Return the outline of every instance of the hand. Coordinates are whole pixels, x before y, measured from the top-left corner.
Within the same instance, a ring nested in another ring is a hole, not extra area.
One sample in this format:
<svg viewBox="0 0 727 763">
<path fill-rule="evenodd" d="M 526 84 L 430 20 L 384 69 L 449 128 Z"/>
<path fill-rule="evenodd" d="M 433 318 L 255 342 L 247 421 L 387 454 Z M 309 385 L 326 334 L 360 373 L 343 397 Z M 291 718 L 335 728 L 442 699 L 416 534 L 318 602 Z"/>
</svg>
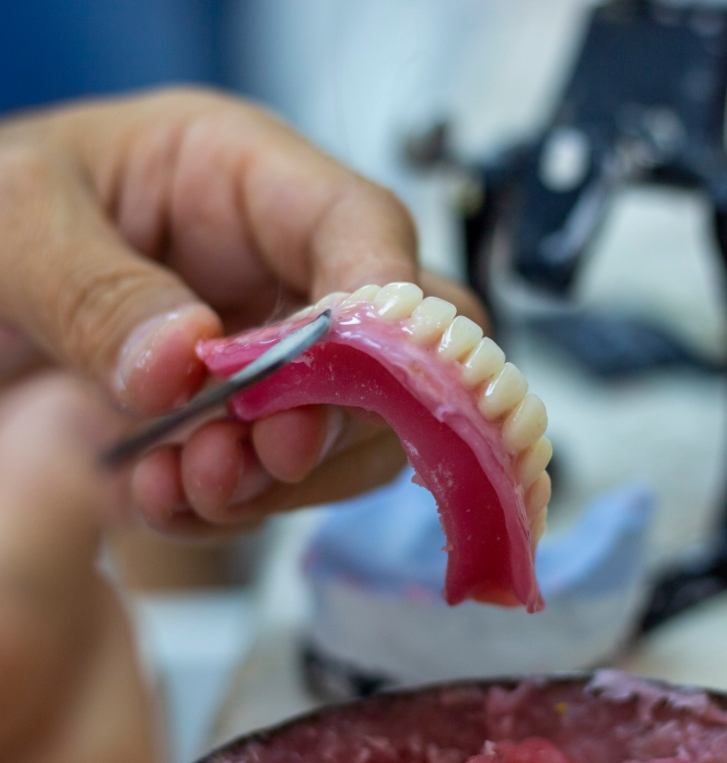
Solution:
<svg viewBox="0 0 727 763">
<path fill-rule="evenodd" d="M 151 705 L 146 695 L 132 645 L 129 625 L 115 592 L 96 570 L 96 559 L 105 510 L 110 511 L 117 497 L 108 476 L 99 474 L 92 465 L 100 442 L 118 428 L 118 421 L 75 380 L 56 374 L 24 384 L 0 398 L 0 676 L 0 760 L 18 763 L 126 763 L 151 763 L 160 759 L 154 743 Z"/>
<path fill-rule="evenodd" d="M 0 317 L 11 329 L 0 352 L 9 374 L 33 359 L 30 348 L 91 376 L 127 409 L 144 415 L 157 414 L 189 398 L 204 381 L 204 369 L 193 353 L 197 340 L 263 322 L 332 291 L 353 289 L 366 282 L 419 279 L 428 293 L 440 293 L 482 317 L 470 297 L 417 271 L 415 234 L 409 215 L 391 193 L 357 176 L 311 146 L 266 112 L 233 98 L 202 91 L 173 91 L 70 108 L 9 122 L 0 131 L 0 267 Z M 385 428 L 332 409 L 312 407 L 277 415 L 249 426 L 222 420 L 203 426 L 184 443 L 154 451 L 139 464 L 133 481 L 137 501 L 152 523 L 165 529 L 196 533 L 211 526 L 244 527 L 268 512 L 342 497 L 392 477 L 403 461 L 399 446 Z"/>
</svg>

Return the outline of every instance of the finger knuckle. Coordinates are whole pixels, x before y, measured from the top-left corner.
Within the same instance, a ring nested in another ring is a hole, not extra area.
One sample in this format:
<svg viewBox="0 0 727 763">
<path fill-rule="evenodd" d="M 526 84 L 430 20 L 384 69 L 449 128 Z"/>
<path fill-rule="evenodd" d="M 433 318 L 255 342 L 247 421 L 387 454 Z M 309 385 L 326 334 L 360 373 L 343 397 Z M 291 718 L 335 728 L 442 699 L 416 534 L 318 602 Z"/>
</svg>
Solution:
<svg viewBox="0 0 727 763">
<path fill-rule="evenodd" d="M 75 358 L 91 371 L 100 371 L 108 365 L 123 334 L 125 325 L 124 316 L 128 314 L 130 306 L 139 299 L 147 285 L 148 275 L 143 269 L 130 264 L 101 267 L 91 261 L 87 266 L 77 268 L 60 287 L 50 302 L 58 306 L 55 314 L 63 329 L 60 333 L 64 345 L 61 349 L 64 356 Z"/>
<path fill-rule="evenodd" d="M 385 186 L 374 183 L 368 183 L 367 188 L 373 203 L 384 212 L 391 225 L 406 243 L 415 244 L 417 237 L 415 221 L 408 207 L 393 190 Z"/>
<path fill-rule="evenodd" d="M 46 151 L 37 145 L 29 142 L 9 142 L 0 146 L 0 200 L 6 202 L 13 201 L 17 203 L 18 198 L 38 193 L 38 189 L 47 185 L 52 172 L 52 162 Z"/>
<path fill-rule="evenodd" d="M 376 194 L 381 204 L 387 207 L 395 214 L 404 218 L 410 219 L 409 210 L 396 193 L 391 188 L 379 184 L 371 183 L 372 192 Z"/>
<path fill-rule="evenodd" d="M 152 97 L 172 110 L 185 109 L 207 109 L 213 107 L 218 107 L 235 101 L 234 97 L 211 86 L 193 85 L 173 85 L 153 91 Z"/>
</svg>

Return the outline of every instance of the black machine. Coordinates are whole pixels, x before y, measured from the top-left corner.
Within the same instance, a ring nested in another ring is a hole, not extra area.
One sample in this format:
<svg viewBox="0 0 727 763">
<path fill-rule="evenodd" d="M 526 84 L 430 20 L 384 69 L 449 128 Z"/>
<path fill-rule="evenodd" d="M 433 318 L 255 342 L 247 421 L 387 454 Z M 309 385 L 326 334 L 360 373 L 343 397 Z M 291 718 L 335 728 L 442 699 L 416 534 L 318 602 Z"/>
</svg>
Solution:
<svg viewBox="0 0 727 763">
<path fill-rule="evenodd" d="M 704 193 L 713 206 L 715 234 L 721 259 L 727 266 L 727 156 L 724 145 L 727 80 L 727 9 L 690 3 L 677 5 L 659 0 L 615 0 L 596 7 L 569 79 L 546 126 L 527 141 L 510 146 L 480 164 L 463 168 L 481 186 L 476 202 L 462 207 L 469 281 L 487 298 L 488 292 L 487 249 L 494 229 L 506 225 L 513 269 L 528 283 L 562 296 L 568 295 L 617 189 L 633 182 L 675 186 Z M 407 155 L 414 165 L 454 164 L 463 167 L 448 145 L 448 128 L 444 122 L 409 142 Z M 550 156 L 569 157 L 566 171 L 551 168 Z"/>
<path fill-rule="evenodd" d="M 724 150 L 725 98 L 727 91 L 727 11 L 713 7 L 673 7 L 660 2 L 621 0 L 595 9 L 571 78 L 546 128 L 527 144 L 517 146 L 482 169 L 486 191 L 481 208 L 466 218 L 469 273 L 473 283 L 487 289 L 478 252 L 496 217 L 504 217 L 509 224 L 513 267 L 523 278 L 540 287 L 562 294 L 568 293 L 616 189 L 633 181 L 690 188 L 705 194 L 713 206 L 717 251 L 727 266 L 727 155 Z M 571 153 L 570 170 L 561 176 L 548 169 L 548 153 Z"/>
<path fill-rule="evenodd" d="M 467 203 L 459 207 L 469 281 L 497 316 L 496 303 L 491 297 L 490 267 L 495 233 L 508 244 L 510 270 L 532 287 L 568 301 L 617 190 L 633 183 L 677 187 L 701 194 L 710 206 L 713 222 L 715 253 L 722 265 L 723 292 L 727 298 L 727 155 L 724 148 L 727 87 L 727 7 L 716 3 L 657 0 L 612 0 L 594 8 L 579 52 L 552 115 L 535 135 L 475 164 L 459 160 L 449 146 L 447 124 L 442 123 L 407 143 L 408 161 L 418 167 L 454 166 L 468 179 Z M 683 365 L 705 373 L 725 373 L 726 358 L 705 358 L 656 327 L 619 315 L 570 314 L 540 321 L 538 330 L 571 352 L 584 366 L 606 379 L 666 366 Z M 713 593 L 727 589 L 727 490 L 724 519 L 713 548 L 668 573 L 659 582 L 641 627 L 649 629 Z"/>
</svg>

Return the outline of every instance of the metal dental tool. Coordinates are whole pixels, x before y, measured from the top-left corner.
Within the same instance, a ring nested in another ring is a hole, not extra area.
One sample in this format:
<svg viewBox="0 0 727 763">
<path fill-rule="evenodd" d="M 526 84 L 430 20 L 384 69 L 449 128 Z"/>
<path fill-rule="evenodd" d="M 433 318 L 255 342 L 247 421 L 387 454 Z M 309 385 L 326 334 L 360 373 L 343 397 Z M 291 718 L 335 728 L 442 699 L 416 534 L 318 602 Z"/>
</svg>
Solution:
<svg viewBox="0 0 727 763">
<path fill-rule="evenodd" d="M 107 466 L 117 466 L 136 456 L 183 424 L 205 412 L 221 405 L 232 395 L 266 378 L 308 349 L 327 333 L 332 322 L 331 312 L 328 308 L 310 322 L 286 336 L 241 370 L 216 386 L 202 392 L 181 408 L 158 420 L 125 439 L 121 440 L 101 455 L 101 462 Z"/>
</svg>

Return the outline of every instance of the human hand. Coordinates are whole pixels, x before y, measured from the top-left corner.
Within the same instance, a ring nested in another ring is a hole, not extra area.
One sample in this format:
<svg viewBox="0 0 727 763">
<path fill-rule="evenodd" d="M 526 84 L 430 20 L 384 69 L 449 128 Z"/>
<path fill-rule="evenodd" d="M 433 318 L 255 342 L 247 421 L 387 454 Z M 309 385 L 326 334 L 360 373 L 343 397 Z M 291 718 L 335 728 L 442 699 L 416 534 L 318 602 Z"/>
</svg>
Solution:
<svg viewBox="0 0 727 763">
<path fill-rule="evenodd" d="M 264 322 L 333 291 L 353 289 L 366 282 L 419 280 L 427 292 L 446 296 L 479 319 L 477 304 L 451 286 L 417 271 L 415 234 L 409 215 L 391 193 L 359 177 L 315 149 L 266 112 L 236 99 L 204 91 L 174 91 L 91 104 L 10 121 L 0 131 L 0 230 L 2 234 L 0 318 L 22 333 L 6 337 L 2 355 L 8 373 L 29 360 L 28 342 L 46 355 L 90 375 L 131 411 L 144 415 L 158 414 L 187 399 L 204 382 L 204 370 L 193 351 L 198 340 Z M 221 420 L 204 425 L 183 443 L 154 450 L 139 463 L 133 481 L 137 502 L 154 526 L 197 534 L 212 527 L 239 528 L 259 520 L 262 513 L 335 498 L 364 489 L 393 476 L 403 461 L 398 444 L 383 426 L 331 408 L 311 407 L 279 414 L 249 425 Z"/>
<path fill-rule="evenodd" d="M 134 652 L 129 624 L 114 590 L 98 572 L 95 564 L 104 521 L 117 499 L 117 485 L 94 469 L 94 459 L 101 441 L 119 428 L 117 419 L 78 382 L 58 373 L 27 382 L 0 396 L 0 677 L 0 760 L 21 763 L 151 763 L 160 759 L 154 738 L 153 715 Z"/>
</svg>

